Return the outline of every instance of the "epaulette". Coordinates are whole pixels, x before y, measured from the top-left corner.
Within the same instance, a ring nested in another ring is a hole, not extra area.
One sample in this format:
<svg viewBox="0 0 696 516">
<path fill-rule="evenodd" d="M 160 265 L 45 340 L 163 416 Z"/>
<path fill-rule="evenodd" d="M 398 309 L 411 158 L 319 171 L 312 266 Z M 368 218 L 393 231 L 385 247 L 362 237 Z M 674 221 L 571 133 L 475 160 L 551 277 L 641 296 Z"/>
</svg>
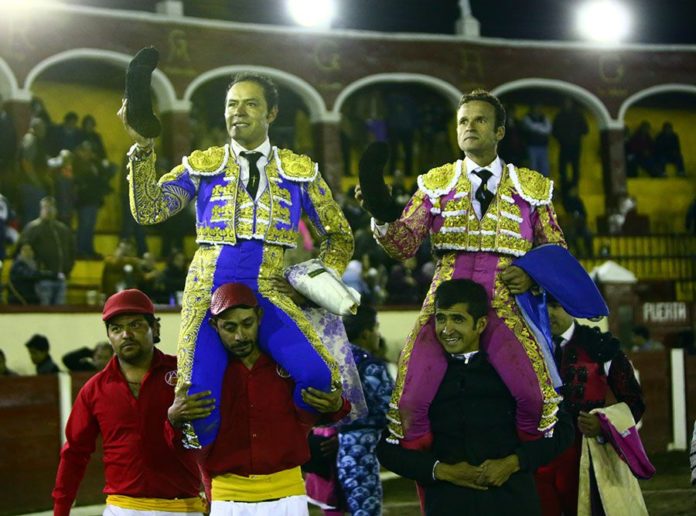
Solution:
<svg viewBox="0 0 696 516">
<path fill-rule="evenodd" d="M 508 165 L 509 174 L 517 192 L 522 198 L 533 206 L 546 205 L 550 204 L 552 200 L 553 190 L 553 181 L 537 172 L 526 168 L 516 168 L 512 165 Z"/>
<path fill-rule="evenodd" d="M 424 174 L 419 176 L 417 180 L 419 188 L 425 192 L 431 198 L 438 198 L 448 193 L 456 185 L 462 170 L 462 163 L 460 159 L 454 163 L 449 163 L 433 169 Z"/>
<path fill-rule="evenodd" d="M 318 165 L 311 160 L 308 156 L 297 154 L 290 150 L 284 149 L 274 148 L 277 167 L 280 175 L 285 179 L 298 182 L 310 182 L 314 180 L 318 173 Z"/>
<path fill-rule="evenodd" d="M 198 150 L 183 158 L 182 162 L 192 175 L 216 175 L 224 170 L 229 158 L 229 148 L 227 144 L 223 147 L 211 147 L 204 151 Z"/>
</svg>

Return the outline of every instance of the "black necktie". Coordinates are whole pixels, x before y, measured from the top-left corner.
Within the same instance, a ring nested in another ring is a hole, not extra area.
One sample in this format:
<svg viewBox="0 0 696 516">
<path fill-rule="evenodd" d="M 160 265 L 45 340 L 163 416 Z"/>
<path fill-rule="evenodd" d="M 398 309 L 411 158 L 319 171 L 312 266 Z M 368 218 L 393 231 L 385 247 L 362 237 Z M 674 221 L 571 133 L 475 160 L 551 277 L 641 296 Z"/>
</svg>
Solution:
<svg viewBox="0 0 696 516">
<path fill-rule="evenodd" d="M 562 336 L 553 336 L 552 339 L 554 343 L 554 358 L 556 365 L 560 373 L 562 362 L 563 351 L 562 344 L 564 340 Z"/>
<path fill-rule="evenodd" d="M 249 179 L 246 188 L 252 199 L 255 199 L 259 184 L 260 178 L 260 173 L 257 164 L 259 158 L 263 156 L 263 154 L 259 152 L 240 152 L 241 156 L 247 160 L 249 164 Z"/>
<path fill-rule="evenodd" d="M 475 199 L 480 203 L 481 209 L 481 217 L 485 214 L 494 196 L 494 194 L 488 190 L 487 183 L 491 176 L 493 175 L 489 169 L 481 169 L 473 172 L 481 179 L 481 183 L 475 194 Z"/>
</svg>

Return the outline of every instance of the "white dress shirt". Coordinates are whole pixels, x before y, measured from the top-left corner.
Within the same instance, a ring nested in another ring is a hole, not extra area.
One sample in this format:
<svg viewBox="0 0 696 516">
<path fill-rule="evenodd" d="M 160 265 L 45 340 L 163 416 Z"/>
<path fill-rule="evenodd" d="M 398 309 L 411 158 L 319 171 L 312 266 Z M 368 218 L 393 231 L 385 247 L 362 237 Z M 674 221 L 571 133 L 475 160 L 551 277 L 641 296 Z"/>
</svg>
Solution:
<svg viewBox="0 0 696 516">
<path fill-rule="evenodd" d="M 474 173 L 483 169 L 489 170 L 492 174 L 487 183 L 487 188 L 491 193 L 495 195 L 501 179 L 503 170 L 502 162 L 498 156 L 492 162 L 486 166 L 481 166 L 472 161 L 469 157 L 466 157 L 463 164 L 466 168 L 467 176 L 472 186 L 471 201 L 475 212 L 479 220 L 482 218 L 480 202 L 473 196 L 482 183 L 481 178 Z"/>
<path fill-rule="evenodd" d="M 239 155 L 243 152 L 259 152 L 263 155 L 257 160 L 257 167 L 259 171 L 259 183 L 256 195 L 255 200 L 259 198 L 267 186 L 268 182 L 267 177 L 265 172 L 265 168 L 271 158 L 271 152 L 272 148 L 269 140 L 267 137 L 264 142 L 255 149 L 249 150 L 243 147 L 232 139 L 230 145 L 236 161 L 240 168 L 240 179 L 246 188 L 249 180 L 249 164 L 247 159 Z"/>
</svg>

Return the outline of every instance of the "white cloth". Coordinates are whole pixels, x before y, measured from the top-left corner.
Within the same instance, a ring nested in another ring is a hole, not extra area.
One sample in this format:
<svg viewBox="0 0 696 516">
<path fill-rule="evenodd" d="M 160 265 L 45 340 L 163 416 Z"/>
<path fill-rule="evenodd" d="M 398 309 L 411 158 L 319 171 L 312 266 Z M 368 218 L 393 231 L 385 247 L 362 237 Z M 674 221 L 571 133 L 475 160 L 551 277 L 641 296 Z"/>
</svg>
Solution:
<svg viewBox="0 0 696 516">
<path fill-rule="evenodd" d="M 648 512 L 637 480 L 628 466 L 617 453 L 613 445 L 599 443 L 596 439 L 583 436 L 579 473 L 578 516 L 591 516 L 592 512 L 591 504 L 590 469 L 592 467 L 596 480 L 596 484 L 606 516 L 648 516 Z M 631 412 L 626 403 L 618 403 L 608 407 L 592 410 L 591 413 L 603 412 L 619 432 L 631 426 L 635 426 Z"/>
<path fill-rule="evenodd" d="M 126 509 L 110 505 L 106 505 L 102 516 L 204 516 L 203 513 L 197 512 L 190 512 L 186 513 L 161 511 L 149 511 Z"/>
<path fill-rule="evenodd" d="M 303 495 L 292 496 L 272 501 L 249 503 L 251 502 L 211 501 L 211 511 L 209 516 L 308 516 L 309 512 L 307 502 L 307 497 Z"/>
<path fill-rule="evenodd" d="M 342 280 L 333 270 L 326 266 L 319 259 L 313 259 L 287 267 L 285 271 L 285 276 L 290 284 L 305 297 L 334 314 L 342 316 L 356 313 L 357 308 L 360 303 L 360 294 L 353 288 L 345 285 Z"/>
<path fill-rule="evenodd" d="M 480 202 L 472 195 L 477 191 L 481 184 L 481 178 L 474 173 L 483 169 L 489 170 L 492 174 L 487 183 L 487 188 L 491 193 L 495 195 L 502 176 L 503 166 L 500 158 L 496 156 L 496 158 L 489 164 L 485 166 L 480 166 L 468 157 L 465 158 L 464 163 L 466 170 L 467 176 L 471 184 L 471 202 L 479 221 L 482 216 Z"/>
<path fill-rule="evenodd" d="M 259 171 L 259 183 L 255 199 L 258 199 L 267 186 L 268 181 L 266 175 L 265 168 L 272 156 L 272 148 L 268 137 L 263 143 L 256 148 L 251 150 L 246 149 L 239 144 L 235 140 L 231 140 L 231 148 L 235 156 L 236 161 L 240 168 L 240 179 L 246 188 L 249 178 L 249 164 L 247 159 L 239 154 L 243 152 L 259 152 L 263 155 L 257 160 L 257 167 Z"/>
</svg>

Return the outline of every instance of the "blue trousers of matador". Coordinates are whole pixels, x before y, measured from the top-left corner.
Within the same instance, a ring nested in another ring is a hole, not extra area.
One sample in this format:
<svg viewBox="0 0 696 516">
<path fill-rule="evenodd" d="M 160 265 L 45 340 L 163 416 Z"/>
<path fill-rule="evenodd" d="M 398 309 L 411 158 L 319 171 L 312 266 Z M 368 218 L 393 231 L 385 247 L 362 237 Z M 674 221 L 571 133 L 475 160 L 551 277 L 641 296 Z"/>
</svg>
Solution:
<svg viewBox="0 0 696 516">
<path fill-rule="evenodd" d="M 295 381 L 294 400 L 298 407 L 315 413 L 302 399 L 300 391 L 310 386 L 325 391 L 331 388 L 331 371 L 326 361 L 317 350 L 318 337 L 299 310 L 293 311 L 292 317 L 259 292 L 258 280 L 264 254 L 264 242 L 255 240 L 243 240 L 234 245 L 201 247 L 194 256 L 187 279 L 182 305 L 182 330 L 179 337 L 179 369 L 181 374 L 182 339 L 195 334 L 195 345 L 190 372 L 190 394 L 209 390 L 213 399 L 221 400 L 222 381 L 229 357 L 217 333 L 209 324 L 210 313 L 209 309 L 212 292 L 225 283 L 236 282 L 245 284 L 254 290 L 263 312 L 259 330 L 259 344 L 262 350 L 273 358 Z M 219 426 L 220 416 L 217 405 L 214 411 L 207 418 L 191 421 L 200 446 L 205 446 L 214 442 Z M 186 320 L 191 320 L 197 328 L 185 329 Z M 201 320 L 201 311 L 206 312 Z"/>
</svg>

